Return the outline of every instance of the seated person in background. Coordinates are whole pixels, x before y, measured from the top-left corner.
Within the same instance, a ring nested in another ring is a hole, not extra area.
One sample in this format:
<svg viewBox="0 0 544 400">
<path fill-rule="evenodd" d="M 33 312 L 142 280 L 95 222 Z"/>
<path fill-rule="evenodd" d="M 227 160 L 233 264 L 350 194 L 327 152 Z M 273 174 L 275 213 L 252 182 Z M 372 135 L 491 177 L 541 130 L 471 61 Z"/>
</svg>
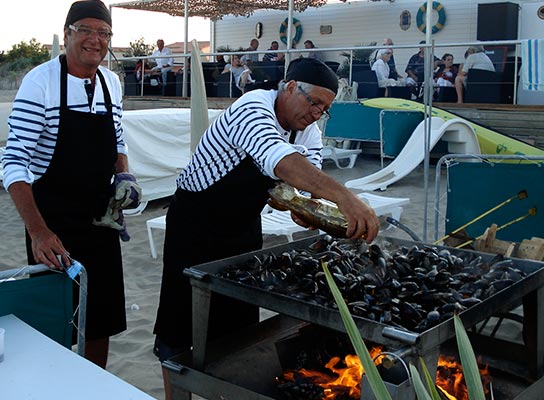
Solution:
<svg viewBox="0 0 544 400">
<path fill-rule="evenodd" d="M 163 96 L 167 80 L 167 73 L 172 71 L 173 65 L 173 57 L 168 57 L 162 58 L 161 56 L 171 56 L 172 52 L 171 49 L 164 47 L 164 41 L 161 39 L 159 39 L 156 44 L 157 44 L 157 49 L 152 54 L 153 57 L 161 57 L 161 58 L 155 58 L 156 66 L 152 68 L 151 73 L 153 75 L 157 75 L 161 76 L 161 81 L 163 85 Z"/>
<path fill-rule="evenodd" d="M 393 79 L 389 78 L 390 74 L 390 67 L 388 63 L 392 55 L 392 49 L 387 48 L 378 50 L 376 60 L 372 66 L 372 70 L 376 72 L 379 87 L 384 88 L 395 86 L 404 86 L 403 82 Z M 386 90 L 385 96 L 387 96 L 387 88 Z"/>
<path fill-rule="evenodd" d="M 216 65 L 219 67 L 224 68 L 227 63 L 225 60 L 223 55 L 217 55 L 216 57 L 215 55 L 216 61 Z"/>
<path fill-rule="evenodd" d="M 279 50 L 279 43 L 276 41 L 272 41 L 271 44 L 270 48 L 267 50 L 271 51 L 269 53 L 265 53 L 263 57 L 263 61 L 281 61 L 285 58 L 283 53 L 277 53 L 278 48 Z"/>
<path fill-rule="evenodd" d="M 323 54 L 322 52 L 314 51 L 310 52 L 309 52 L 307 56 L 309 58 L 314 58 L 318 60 L 323 62 L 324 61 Z M 316 47 L 312 41 L 310 40 L 306 40 L 304 43 L 305 48 L 308 49 L 315 49 Z"/>
<path fill-rule="evenodd" d="M 458 73 L 457 67 L 453 65 L 454 59 L 453 54 L 445 53 L 442 58 L 443 64 L 440 65 L 437 72 L 435 74 L 435 78 L 436 82 L 439 87 L 454 87 L 455 79 Z"/>
<path fill-rule="evenodd" d="M 138 82 L 141 82 L 142 76 L 142 65 L 144 66 L 143 69 L 143 77 L 144 79 L 150 77 L 151 70 L 149 64 L 146 62 L 148 61 L 138 60 L 133 73 L 134 73 L 135 77 Z"/>
<path fill-rule="evenodd" d="M 233 76 L 235 81 L 235 85 L 244 93 L 244 89 L 248 82 L 253 84 L 255 81 L 251 76 L 251 71 L 247 65 L 242 65 L 241 61 L 241 57 L 238 55 L 232 55 L 231 63 L 226 64 L 222 74 L 231 72 Z"/>
<path fill-rule="evenodd" d="M 466 76 L 470 69 L 477 69 L 495 72 L 495 68 L 492 62 L 486 54 L 485 54 L 483 46 L 470 46 L 465 54 L 468 54 L 464 63 L 455 80 L 455 86 L 457 94 L 457 103 L 463 103 L 464 89 L 466 85 Z"/>
<path fill-rule="evenodd" d="M 424 82 L 425 78 L 424 58 L 425 48 L 420 46 L 418 53 L 415 54 L 410 58 L 405 71 L 407 74 L 406 81 L 406 85 L 412 87 L 412 94 L 419 98 L 419 90 Z M 433 70 L 437 67 L 440 60 L 435 56 Z M 424 40 L 419 43 L 422 44 L 426 43 Z"/>
<path fill-rule="evenodd" d="M 389 78 L 394 80 L 398 80 L 400 76 L 399 75 L 397 71 L 395 62 L 394 57 L 393 50 L 391 49 L 392 53 L 388 63 L 390 70 L 389 74 Z M 383 45 L 388 46 L 388 47 L 394 45 L 394 44 L 391 38 L 388 38 L 384 39 Z"/>
<path fill-rule="evenodd" d="M 242 64 L 246 64 L 259 61 L 259 56 L 256 52 L 252 54 L 246 54 L 242 56 L 241 60 Z M 251 51 L 255 51 L 257 50 L 259 45 L 259 41 L 255 38 L 250 41 L 250 47 L 246 50 Z"/>
</svg>

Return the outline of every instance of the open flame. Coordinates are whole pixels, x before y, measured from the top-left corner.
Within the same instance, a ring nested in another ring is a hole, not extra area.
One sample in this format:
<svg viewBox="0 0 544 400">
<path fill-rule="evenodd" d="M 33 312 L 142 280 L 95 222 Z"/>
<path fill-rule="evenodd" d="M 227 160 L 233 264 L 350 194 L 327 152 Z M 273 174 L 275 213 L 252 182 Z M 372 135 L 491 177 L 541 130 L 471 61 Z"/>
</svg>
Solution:
<svg viewBox="0 0 544 400">
<path fill-rule="evenodd" d="M 297 370 L 296 374 L 300 375 L 306 378 L 314 384 L 320 386 L 324 389 L 324 395 L 323 399 L 330 400 L 334 400 L 340 395 L 349 395 L 350 398 L 359 399 L 361 395 L 361 377 L 364 373 L 364 369 L 357 355 L 346 355 L 342 363 L 340 357 L 334 357 L 324 366 L 335 375 L 304 369 Z M 381 353 L 382 347 L 377 345 L 369 351 L 372 358 L 376 357 Z M 286 371 L 283 376 L 286 380 L 294 380 L 294 371 Z M 377 365 L 382 361 L 380 356 L 375 361 Z"/>
<path fill-rule="evenodd" d="M 444 394 L 449 400 L 469 400 L 468 391 L 465 383 L 461 364 L 456 361 L 454 357 L 449 357 L 440 355 L 438 361 L 436 377 L 436 385 Z M 480 368 L 480 373 L 484 386 L 484 392 L 488 392 L 489 383 L 491 379 L 487 365 L 486 367 Z"/>
<path fill-rule="evenodd" d="M 347 355 L 342 361 L 340 357 L 332 357 L 325 366 L 332 373 L 326 373 L 304 369 L 293 371 L 285 371 L 283 375 L 284 380 L 295 381 L 295 375 L 303 377 L 315 385 L 322 387 L 324 391 L 323 400 L 333 400 L 341 396 L 345 398 L 346 395 L 354 399 L 361 399 L 361 377 L 364 372 L 363 367 L 357 355 Z M 436 385 L 448 400 L 469 400 L 468 393 L 464 380 L 461 364 L 456 361 L 454 357 L 448 357 L 440 355 L 437 366 Z M 480 370 L 486 393 L 491 379 L 487 366 Z M 377 357 L 382 351 L 382 346 L 376 346 L 369 351 L 372 358 Z M 378 357 L 375 362 L 380 365 L 382 357 Z"/>
</svg>

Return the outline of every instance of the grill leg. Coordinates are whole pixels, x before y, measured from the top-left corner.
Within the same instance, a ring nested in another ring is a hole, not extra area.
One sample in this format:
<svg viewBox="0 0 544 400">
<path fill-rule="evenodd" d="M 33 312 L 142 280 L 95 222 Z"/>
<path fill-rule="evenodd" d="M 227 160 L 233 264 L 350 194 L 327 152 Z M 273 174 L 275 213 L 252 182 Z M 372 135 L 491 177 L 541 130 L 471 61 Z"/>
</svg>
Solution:
<svg viewBox="0 0 544 400">
<path fill-rule="evenodd" d="M 207 338 L 210 307 L 211 294 L 210 290 L 207 290 L 194 286 L 192 288 L 192 310 L 193 332 L 193 366 L 198 370 L 203 370 L 205 365 L 206 347 Z"/>
</svg>

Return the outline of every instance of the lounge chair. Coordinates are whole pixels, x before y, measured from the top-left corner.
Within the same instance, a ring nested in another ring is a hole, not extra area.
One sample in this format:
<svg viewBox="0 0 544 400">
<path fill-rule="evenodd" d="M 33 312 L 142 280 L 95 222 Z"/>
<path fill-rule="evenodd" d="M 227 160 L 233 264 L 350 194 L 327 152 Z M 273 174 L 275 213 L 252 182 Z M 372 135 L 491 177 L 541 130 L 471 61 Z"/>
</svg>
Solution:
<svg viewBox="0 0 544 400">
<path fill-rule="evenodd" d="M 293 233 L 307 229 L 295 223 L 291 218 L 289 211 L 280 211 L 272 209 L 272 211 L 263 213 L 261 218 L 262 224 L 262 230 L 263 234 L 285 235 L 289 241 L 293 241 Z M 368 193 L 359 193 L 357 196 L 369 204 L 378 216 L 382 215 L 389 214 L 396 220 L 400 220 L 404 205 L 409 204 L 410 198 L 395 198 L 375 195 Z"/>
<path fill-rule="evenodd" d="M 295 223 L 291 218 L 289 211 L 279 211 L 266 206 L 261 214 L 262 230 L 262 234 L 283 235 L 287 236 L 288 241 L 293 241 L 293 233 L 307 229 Z M 410 202 L 410 198 L 396 198 L 381 196 L 369 193 L 360 193 L 357 196 L 368 203 L 374 210 L 378 216 L 389 214 L 396 220 L 400 220 L 404 205 Z M 165 215 L 163 215 L 146 221 L 146 223 L 152 258 L 158 258 L 152 231 L 154 229 L 160 229 L 164 230 L 166 228 Z"/>
</svg>

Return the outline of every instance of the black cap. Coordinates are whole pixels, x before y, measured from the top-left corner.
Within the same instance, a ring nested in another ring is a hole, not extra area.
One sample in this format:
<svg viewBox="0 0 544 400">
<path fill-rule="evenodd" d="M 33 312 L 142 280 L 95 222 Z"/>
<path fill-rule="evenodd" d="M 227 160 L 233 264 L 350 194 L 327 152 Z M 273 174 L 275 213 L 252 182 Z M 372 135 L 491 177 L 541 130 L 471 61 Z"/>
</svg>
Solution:
<svg viewBox="0 0 544 400">
<path fill-rule="evenodd" d="M 111 28 L 112 22 L 111 15 L 107 7 L 99 0 L 85 0 L 81 1 L 77 1 L 72 4 L 68 13 L 65 23 L 65 27 L 67 27 L 71 24 L 82 19 L 89 18 L 93 18 L 101 20 L 107 23 Z"/>
<path fill-rule="evenodd" d="M 338 77 L 334 71 L 322 62 L 314 58 L 299 58 L 292 61 L 289 65 L 286 76 L 286 81 L 294 80 L 296 81 L 303 82 L 329 89 L 336 94 L 338 89 Z"/>
</svg>

